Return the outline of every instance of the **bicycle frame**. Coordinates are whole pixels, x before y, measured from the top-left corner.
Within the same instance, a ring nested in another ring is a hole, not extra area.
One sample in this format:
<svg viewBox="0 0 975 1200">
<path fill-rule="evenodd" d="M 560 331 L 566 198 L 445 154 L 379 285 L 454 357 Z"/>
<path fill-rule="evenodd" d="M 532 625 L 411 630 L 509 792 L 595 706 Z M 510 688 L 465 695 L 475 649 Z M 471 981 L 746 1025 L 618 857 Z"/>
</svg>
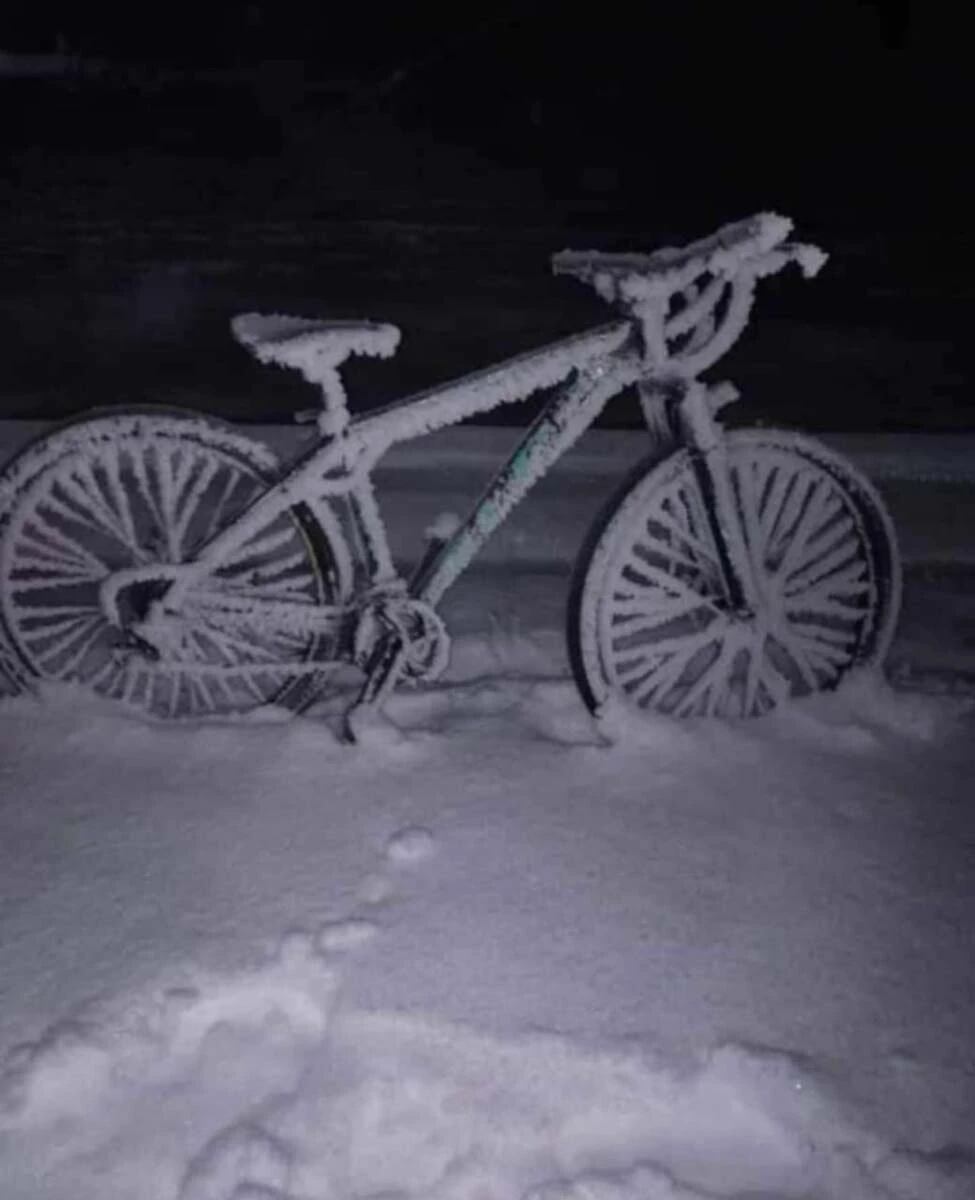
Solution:
<svg viewBox="0 0 975 1200">
<path fill-rule="evenodd" d="M 440 621 L 432 614 L 446 591 L 471 563 L 484 543 L 545 472 L 593 423 L 612 396 L 636 383 L 650 433 L 689 448 L 708 500 L 706 514 L 720 555 L 728 605 L 744 618 L 762 602 L 750 554 L 736 517 L 721 434 L 710 390 L 690 375 L 653 367 L 638 323 L 626 319 L 580 334 L 350 421 L 341 432 L 299 458 L 283 477 L 212 538 L 193 562 L 119 571 L 103 584 L 102 607 L 111 620 L 120 590 L 148 576 L 167 581 L 166 614 L 177 617 L 187 592 L 278 517 L 293 508 L 343 500 L 355 552 L 347 564 L 359 570 L 350 594 L 341 605 L 319 606 L 276 600 L 268 618 L 295 621 L 322 635 L 340 637 L 332 662 L 356 661 L 365 671 L 365 684 L 345 719 L 346 735 L 355 740 L 355 726 L 365 712 L 379 708 L 400 677 L 409 654 L 409 636 L 402 622 L 407 610 L 439 625 L 442 644 L 448 643 Z M 381 455 L 396 444 L 552 387 L 553 395 L 462 522 L 449 536 L 433 539 L 408 583 L 396 572 L 370 474 Z M 359 650 L 360 624 L 374 604 L 383 630 L 367 637 L 365 650 Z M 346 552 L 345 542 L 332 547 L 338 553 Z"/>
<path fill-rule="evenodd" d="M 100 418 L 75 436 L 58 433 L 16 464 L 5 481 L 12 514 L 3 528 L 4 619 L 28 670 L 41 677 L 85 679 L 96 690 L 119 691 L 150 709 L 216 711 L 241 705 L 233 689 L 190 686 L 198 673 L 215 672 L 258 701 L 273 697 L 276 671 L 287 673 L 288 703 L 305 704 L 315 676 L 346 663 L 364 671 L 365 683 L 346 717 L 348 732 L 402 680 L 434 679 L 446 663 L 449 638 L 435 607 L 498 526 L 618 392 L 636 383 L 647 428 L 649 457 L 601 516 L 582 552 L 570 600 L 569 657 L 584 700 L 594 712 L 612 695 L 660 705 L 663 711 L 765 712 L 785 695 L 818 690 L 887 645 L 896 609 L 896 548 L 882 503 L 846 463 L 797 435 L 724 433 L 717 412 L 735 392 L 699 381 L 745 329 L 757 281 L 795 262 L 808 278 L 825 260 L 817 248 L 787 241 L 792 222 L 766 212 L 684 247 L 642 255 L 565 251 L 553 256 L 553 269 L 590 285 L 622 314 L 617 320 L 351 420 L 339 369 L 350 355 L 389 356 L 399 331 L 382 323 L 322 321 L 282 314 L 244 313 L 233 319 L 234 337 L 261 361 L 294 368 L 323 391 L 318 443 L 279 472 L 271 455 L 204 422 Z M 371 472 L 391 446 L 545 391 L 545 405 L 462 521 L 439 522 L 409 579 L 396 571 Z M 249 506 L 224 525 L 239 478 L 247 475 Z M 160 664 L 158 678 L 151 667 L 128 670 L 133 655 Z M 712 615 L 675 630 L 672 626 L 700 608 Z M 47 593 L 63 586 L 67 600 L 51 609 Z M 90 529 L 103 538 L 90 549 L 84 542 Z"/>
<path fill-rule="evenodd" d="M 354 419 L 340 435 L 316 447 L 292 465 L 287 474 L 211 540 L 193 562 L 174 569 L 166 606 L 177 607 L 182 593 L 268 523 L 294 506 L 344 498 L 364 564 L 363 590 L 367 592 L 393 584 L 397 577 L 369 474 L 380 457 L 393 445 L 454 424 L 503 404 L 519 402 L 538 390 L 555 387 L 555 393 L 509 458 L 504 462 L 465 521 L 412 581 L 410 595 L 434 606 L 476 555 L 480 547 L 551 464 L 559 458 L 594 421 L 610 398 L 645 374 L 632 322 L 618 321 L 569 338 Z"/>
<path fill-rule="evenodd" d="M 488 487 L 462 526 L 425 560 L 410 586 L 413 599 L 434 605 L 541 474 L 583 433 L 613 394 L 638 381 L 647 389 L 676 379 L 687 415 L 680 424 L 689 445 L 700 450 L 701 471 L 712 474 L 719 527 L 732 526 L 719 445 L 704 388 L 695 377 L 728 349 L 746 324 L 757 277 L 774 273 L 794 259 L 808 275 L 818 270 L 824 257 L 817 249 L 784 242 L 792 222 L 772 214 L 761 214 L 680 251 L 663 251 L 664 258 L 559 254 L 552 260 L 557 273 L 573 274 L 595 285 L 604 298 L 617 301 L 629 316 L 349 421 L 337 373 L 331 367 L 321 378 L 330 427 L 341 431 L 293 465 L 286 475 L 205 546 L 195 561 L 165 575 L 172 582 L 166 605 L 177 607 L 182 592 L 260 529 L 291 508 L 346 497 L 353 532 L 365 563 L 365 590 L 398 583 L 369 474 L 379 457 L 391 446 L 554 386 L 555 395 Z M 745 561 L 728 586 L 737 607 L 747 606 L 754 598 Z M 753 256 L 751 269 L 729 273 L 720 268 L 745 249 Z M 686 307 L 668 318 L 669 299 L 682 288 Z M 689 343 L 674 362 L 667 341 L 687 335 Z M 716 322 L 713 314 L 726 288 L 730 296 L 724 318 Z M 701 291 L 694 279 L 709 272 L 715 277 Z M 729 557 L 739 557 L 740 539 L 731 537 Z M 108 614 L 113 599 L 110 594 L 102 599 Z M 654 282 L 662 271 L 667 282 Z"/>
<path fill-rule="evenodd" d="M 351 594 L 340 607 L 277 604 L 282 618 L 302 620 L 322 633 L 336 633 L 350 616 L 349 637 L 341 639 L 336 661 L 359 660 L 367 679 L 346 720 L 350 732 L 356 714 L 379 706 L 399 678 L 408 647 L 394 620 L 363 660 L 355 656 L 356 622 L 372 600 L 397 595 L 431 612 L 488 539 L 545 472 L 590 427 L 612 396 L 637 383 L 647 424 L 657 437 L 663 432 L 689 448 L 711 501 L 707 514 L 721 557 L 729 603 L 743 615 L 759 603 L 748 551 L 735 518 L 720 433 L 706 387 L 692 378 L 660 372 L 647 363 L 640 329 L 631 321 L 618 321 L 569 338 L 357 418 L 339 434 L 300 457 L 282 478 L 209 542 L 193 562 L 152 571 L 155 577 L 169 580 L 165 609 L 176 614 L 187 591 L 275 518 L 296 507 L 343 499 L 356 554 L 350 565 L 360 569 Z M 447 537 L 433 539 L 408 583 L 395 569 L 370 474 L 378 459 L 393 445 L 454 424 L 504 403 L 515 403 L 544 388 L 554 388 L 554 394 L 457 528 Z M 140 568 L 116 573 L 109 587 L 113 596 L 143 573 Z M 654 398 L 665 396 L 663 429 L 651 417 Z"/>
</svg>

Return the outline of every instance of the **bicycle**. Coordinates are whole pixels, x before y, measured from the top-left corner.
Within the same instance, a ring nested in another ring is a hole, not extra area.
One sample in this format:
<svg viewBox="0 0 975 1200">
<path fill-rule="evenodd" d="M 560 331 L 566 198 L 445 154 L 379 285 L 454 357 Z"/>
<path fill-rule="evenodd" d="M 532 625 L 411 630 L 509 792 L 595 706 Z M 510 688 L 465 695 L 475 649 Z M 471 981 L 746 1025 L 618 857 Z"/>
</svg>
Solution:
<svg viewBox="0 0 975 1200">
<path fill-rule="evenodd" d="M 0 618 L 24 687 L 36 680 L 69 680 L 156 718 L 206 718 L 275 703 L 300 711 L 316 698 L 332 671 L 354 667 L 362 674 L 343 726 L 350 740 L 400 681 L 433 681 L 448 661 L 449 636 L 435 607 L 487 538 L 553 462 L 571 446 L 616 394 L 635 386 L 652 440 L 651 452 L 598 517 L 575 567 L 567 618 L 569 658 L 582 698 L 594 714 L 610 701 L 674 716 L 756 717 L 797 696 L 835 687 L 853 667 L 883 660 L 900 606 L 900 572 L 892 523 L 875 489 L 850 464 L 808 436 L 764 429 L 725 432 L 718 413 L 738 395 L 730 384 L 707 385 L 698 378 L 741 336 L 759 280 L 795 262 L 809 278 L 827 257 L 818 248 L 790 241 L 791 220 L 766 212 L 723 228 L 698 242 L 645 255 L 566 251 L 552 257 L 554 271 L 591 284 L 619 313 L 612 322 L 383 408 L 351 418 L 339 368 L 353 354 L 390 357 L 400 336 L 393 325 L 250 313 L 233 318 L 233 335 L 262 362 L 295 368 L 321 389 L 318 444 L 282 469 L 267 448 L 202 416 L 136 410 L 92 416 L 51 434 L 21 453 L 0 477 Z M 395 570 L 369 472 L 389 446 L 542 391 L 551 392 L 541 412 L 465 519 L 432 529 L 425 554 L 408 580 Z"/>
</svg>

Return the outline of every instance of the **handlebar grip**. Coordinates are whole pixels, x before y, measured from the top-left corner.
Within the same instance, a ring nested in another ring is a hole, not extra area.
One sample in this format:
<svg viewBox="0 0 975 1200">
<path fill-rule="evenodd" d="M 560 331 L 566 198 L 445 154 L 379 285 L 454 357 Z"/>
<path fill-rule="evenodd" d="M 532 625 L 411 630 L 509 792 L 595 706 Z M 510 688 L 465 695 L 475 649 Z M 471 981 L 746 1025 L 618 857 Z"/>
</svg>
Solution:
<svg viewBox="0 0 975 1200">
<path fill-rule="evenodd" d="M 817 246 L 805 243 L 783 243 L 782 245 L 754 259 L 748 266 L 749 273 L 756 279 L 774 275 L 791 263 L 798 265 L 804 277 L 808 279 L 816 275 L 828 259 L 828 254 Z"/>
</svg>

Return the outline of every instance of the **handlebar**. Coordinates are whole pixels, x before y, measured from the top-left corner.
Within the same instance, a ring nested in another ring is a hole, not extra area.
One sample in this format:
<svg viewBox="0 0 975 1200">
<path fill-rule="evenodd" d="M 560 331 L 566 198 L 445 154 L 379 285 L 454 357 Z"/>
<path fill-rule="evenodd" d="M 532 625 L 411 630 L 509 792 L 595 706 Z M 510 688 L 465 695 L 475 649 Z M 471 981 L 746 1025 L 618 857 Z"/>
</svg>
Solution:
<svg viewBox="0 0 975 1200">
<path fill-rule="evenodd" d="M 774 213 L 760 213 L 747 219 L 724 226 L 711 235 L 679 248 L 668 247 L 649 254 L 565 250 L 552 256 L 554 274 L 568 274 L 592 285 L 604 300 L 631 308 L 641 299 L 659 298 L 685 290 L 702 275 L 719 276 L 729 279 L 745 271 L 757 276 L 773 274 L 792 261 L 797 262 L 806 277 L 814 275 L 826 260 L 826 255 L 815 246 L 786 241 L 794 225 L 790 219 Z"/>
<path fill-rule="evenodd" d="M 757 279 L 776 273 L 792 261 L 798 264 L 806 278 L 816 274 L 828 257 L 816 246 L 787 241 L 794 225 L 790 219 L 774 213 L 762 213 L 723 227 L 711 235 L 680 248 L 665 248 L 649 255 L 564 251 L 553 256 L 552 264 L 555 274 L 568 274 L 592 285 L 603 299 L 622 309 L 640 330 L 644 363 L 649 367 L 674 369 L 695 375 L 717 360 L 738 337 L 746 325 Z"/>
</svg>

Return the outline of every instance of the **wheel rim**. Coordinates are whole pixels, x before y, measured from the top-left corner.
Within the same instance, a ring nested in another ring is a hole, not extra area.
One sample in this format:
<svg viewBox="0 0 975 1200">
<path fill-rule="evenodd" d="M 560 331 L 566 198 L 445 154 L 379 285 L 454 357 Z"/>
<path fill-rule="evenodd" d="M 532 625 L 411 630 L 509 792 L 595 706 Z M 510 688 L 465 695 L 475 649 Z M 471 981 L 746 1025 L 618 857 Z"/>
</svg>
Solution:
<svg viewBox="0 0 975 1200">
<path fill-rule="evenodd" d="M 862 502 L 827 465 L 796 447 L 731 438 L 727 444 L 732 490 L 760 598 L 754 614 L 732 611 L 698 479 L 688 454 L 676 455 L 639 485 L 624 506 L 617 529 L 606 547 L 596 631 L 600 668 L 608 688 L 634 704 L 676 716 L 756 716 L 789 698 L 832 687 L 877 642 L 880 566 Z"/>
<path fill-rule="evenodd" d="M 161 717 L 194 717 L 242 711 L 278 700 L 291 681 L 287 666 L 313 657 L 317 639 L 308 633 L 259 628 L 255 623 L 197 612 L 184 631 L 179 661 L 152 662 L 125 640 L 101 612 L 98 589 L 105 576 L 124 568 L 186 562 L 220 527 L 249 505 L 267 486 L 261 469 L 238 452 L 196 437 L 176 435 L 147 426 L 140 436 L 105 436 L 63 456 L 34 479 L 12 513 L 3 543 L 3 614 L 13 642 L 30 669 L 40 677 L 78 682 L 107 697 Z M 298 521 L 286 513 L 251 537 L 214 576 L 225 597 L 326 602 L 328 589 Z M 147 605 L 155 597 L 150 592 L 125 598 L 130 608 Z"/>
</svg>

